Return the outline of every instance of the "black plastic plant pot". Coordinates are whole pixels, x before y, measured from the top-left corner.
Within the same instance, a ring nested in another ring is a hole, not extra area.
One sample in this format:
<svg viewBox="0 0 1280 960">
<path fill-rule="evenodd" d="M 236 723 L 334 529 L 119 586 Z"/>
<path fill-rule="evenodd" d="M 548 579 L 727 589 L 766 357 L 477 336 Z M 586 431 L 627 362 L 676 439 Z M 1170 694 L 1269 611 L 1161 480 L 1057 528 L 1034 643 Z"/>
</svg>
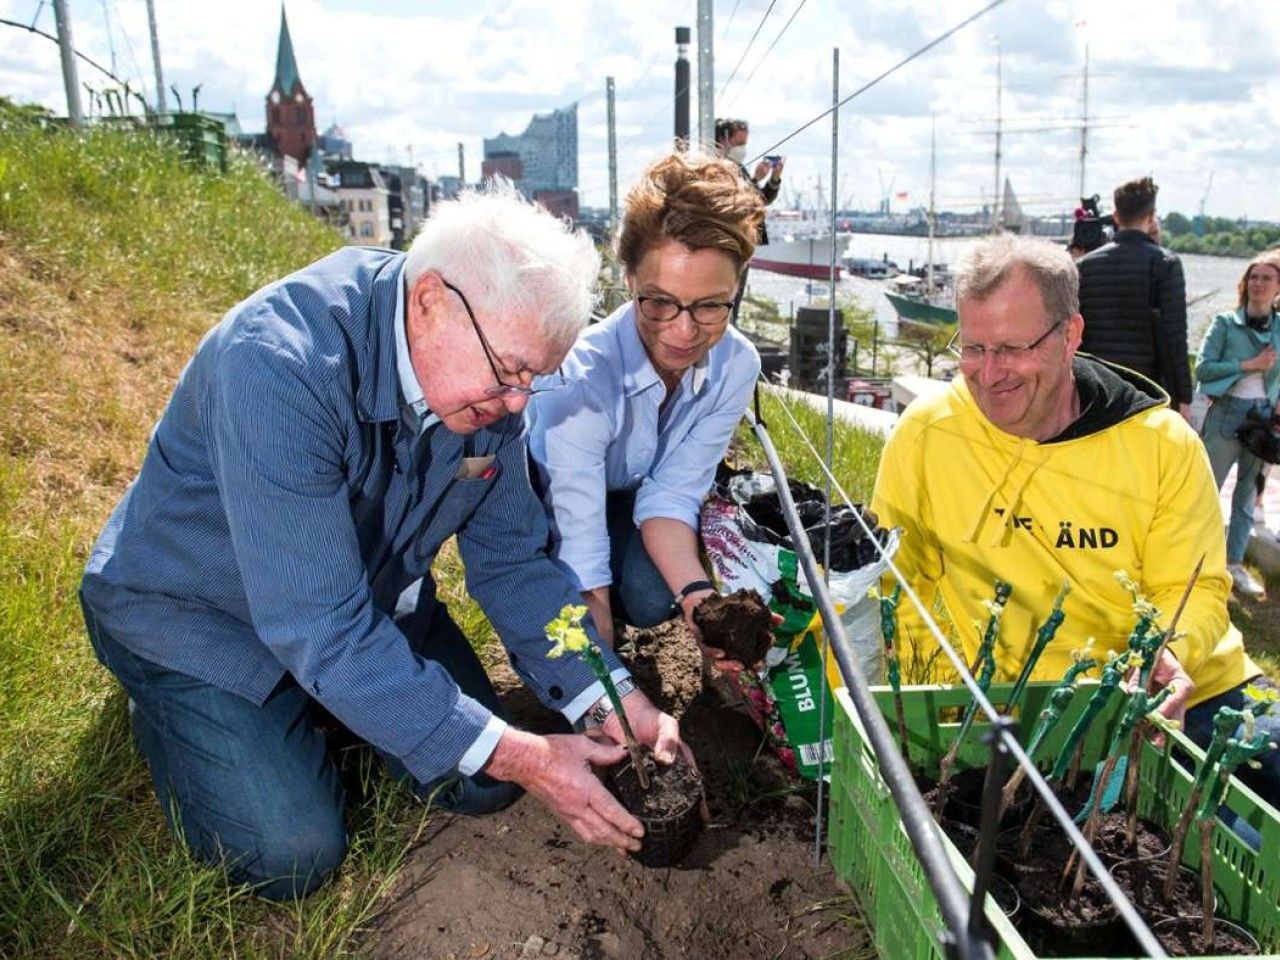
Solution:
<svg viewBox="0 0 1280 960">
<path fill-rule="evenodd" d="M 1205 946 L 1199 937 L 1203 921 L 1201 916 L 1168 917 L 1151 925 L 1152 932 L 1170 956 L 1255 956 L 1261 954 L 1260 943 L 1254 935 L 1238 924 L 1219 918 L 1214 919 L 1214 944 Z"/>
<path fill-rule="evenodd" d="M 614 769 L 608 779 L 608 787 L 621 804 L 641 822 L 645 831 L 640 850 L 632 855 L 645 867 L 664 867 L 678 864 L 688 853 L 701 832 L 702 825 L 701 808 L 703 797 L 702 777 L 679 756 L 672 765 L 661 765 L 647 755 L 643 760 L 650 779 L 650 789 L 645 791 L 630 759 Z"/>
<path fill-rule="evenodd" d="M 1167 904 L 1163 896 L 1163 885 L 1168 861 L 1163 858 L 1144 858 L 1123 861 L 1112 866 L 1109 871 L 1123 891 L 1130 899 L 1141 916 L 1150 923 L 1166 918 L 1186 915 L 1192 911 L 1181 909 L 1188 903 L 1195 904 L 1196 909 L 1201 909 L 1201 878 L 1199 873 L 1185 866 L 1179 866 L 1174 898 Z M 1216 912 L 1217 900 L 1215 891 L 1214 906 Z"/>
</svg>

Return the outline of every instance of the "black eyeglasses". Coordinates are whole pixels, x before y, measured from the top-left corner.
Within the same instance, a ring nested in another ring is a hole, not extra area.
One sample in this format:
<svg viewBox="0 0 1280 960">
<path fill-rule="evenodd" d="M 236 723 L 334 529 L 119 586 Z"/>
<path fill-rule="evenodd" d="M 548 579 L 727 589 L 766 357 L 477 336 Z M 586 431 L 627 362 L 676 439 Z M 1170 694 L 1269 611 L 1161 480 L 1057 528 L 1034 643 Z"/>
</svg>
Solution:
<svg viewBox="0 0 1280 960">
<path fill-rule="evenodd" d="M 683 312 L 687 312 L 697 325 L 709 327 L 718 326 L 727 320 L 733 308 L 732 301 L 700 301 L 690 304 L 683 304 L 669 297 L 653 296 L 637 296 L 636 300 L 640 313 L 650 320 L 657 322 L 669 322 L 674 320 Z"/>
<path fill-rule="evenodd" d="M 537 385 L 529 386 L 508 383 L 503 380 L 492 349 L 478 324 L 467 299 L 461 290 L 441 277 L 441 284 L 454 293 L 462 303 L 473 328 L 478 338 L 496 381 L 496 385 L 485 389 L 484 394 L 487 398 L 529 397 L 564 386 L 565 380 L 561 369 L 554 374 L 538 376 Z"/>
<path fill-rule="evenodd" d="M 1065 322 L 1064 318 L 1051 325 L 1038 339 L 1026 344 L 1003 344 L 991 347 L 986 347 L 979 345 L 963 344 L 959 343 L 959 329 L 947 345 L 947 350 L 965 365 L 974 366 L 980 365 L 988 354 L 998 363 L 1004 364 L 1016 362 L 1028 356 Z"/>
</svg>

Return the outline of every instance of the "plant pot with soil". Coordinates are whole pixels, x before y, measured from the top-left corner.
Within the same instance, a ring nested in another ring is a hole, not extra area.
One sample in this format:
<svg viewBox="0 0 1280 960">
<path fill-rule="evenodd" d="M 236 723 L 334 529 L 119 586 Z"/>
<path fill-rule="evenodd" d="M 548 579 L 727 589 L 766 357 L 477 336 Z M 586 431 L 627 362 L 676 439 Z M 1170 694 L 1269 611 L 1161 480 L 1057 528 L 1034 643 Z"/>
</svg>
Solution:
<svg viewBox="0 0 1280 960">
<path fill-rule="evenodd" d="M 620 722 L 629 758 L 613 768 L 605 783 L 626 810 L 640 820 L 645 829 L 641 849 L 633 855 L 642 864 L 653 867 L 673 865 L 686 855 L 699 835 L 702 826 L 703 782 L 699 772 L 678 753 L 671 764 L 661 764 L 636 740 L 624 707 L 599 648 L 588 636 L 582 624 L 588 608 L 570 605 L 563 608 L 559 617 L 546 626 L 546 635 L 554 645 L 548 656 L 556 658 L 570 652 L 582 657 L 602 684 Z"/>
<path fill-rule="evenodd" d="M 1170 956 L 1179 957 L 1210 956 L 1253 956 L 1261 954 L 1260 942 L 1247 930 L 1235 923 L 1220 919 L 1214 922 L 1212 943 L 1207 943 L 1203 937 L 1204 920 L 1201 916 L 1168 917 L 1152 925 L 1152 932 Z"/>
</svg>

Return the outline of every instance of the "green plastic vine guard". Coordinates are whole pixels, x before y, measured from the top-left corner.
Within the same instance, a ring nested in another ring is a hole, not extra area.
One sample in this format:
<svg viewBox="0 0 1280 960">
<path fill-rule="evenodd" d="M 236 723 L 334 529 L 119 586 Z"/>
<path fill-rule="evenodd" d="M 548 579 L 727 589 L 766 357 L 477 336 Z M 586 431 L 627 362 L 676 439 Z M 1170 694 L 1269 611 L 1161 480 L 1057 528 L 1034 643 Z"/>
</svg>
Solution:
<svg viewBox="0 0 1280 960">
<path fill-rule="evenodd" d="M 858 899 L 870 923 L 880 956 L 897 960 L 945 960 L 939 936 L 943 928 L 941 912 L 912 849 L 865 732 L 844 689 L 836 692 L 834 742 L 828 846 L 835 871 Z M 1219 915 L 1245 925 L 1261 940 L 1264 958 L 1280 952 L 1280 814 L 1249 790 L 1234 780 L 1226 804 L 1261 834 L 1261 849 L 1255 853 L 1232 831 L 1219 824 L 1213 836 L 1214 880 L 1220 903 Z M 931 775 L 954 737 L 960 713 L 971 697 L 965 687 L 919 686 L 901 690 L 913 762 Z M 1165 752 L 1145 741 L 1139 763 L 1139 814 L 1169 829 L 1188 800 L 1193 773 L 1167 757 Z M 986 914 L 999 939 L 997 955 L 1002 960 L 1037 960 L 1033 952 L 988 895 Z M 1083 757 L 1087 769 L 1100 759 L 1119 714 L 1120 699 L 1116 699 L 1107 713 L 1094 723 L 1085 741 Z M 987 749 L 982 740 L 989 726 L 983 719 L 975 723 L 959 750 L 957 769 L 986 765 Z M 1042 757 L 1054 756 L 1097 681 L 1086 681 L 1042 750 Z M 1054 684 L 1036 683 L 1027 686 L 1022 716 L 1034 717 L 1041 709 Z M 1179 733 L 1173 735 L 1172 753 L 1198 768 L 1204 753 Z M 967 863 L 944 835 L 942 839 L 961 880 L 971 889 L 973 875 Z M 1199 870 L 1198 838 L 1192 830 L 1183 848 L 1183 864 Z M 887 722 L 893 725 L 892 693 L 887 686 L 872 689 Z M 995 684 L 987 696 L 1001 709 L 1012 685 Z M 1025 737 L 1032 724 L 1020 719 L 1020 733 Z"/>
</svg>

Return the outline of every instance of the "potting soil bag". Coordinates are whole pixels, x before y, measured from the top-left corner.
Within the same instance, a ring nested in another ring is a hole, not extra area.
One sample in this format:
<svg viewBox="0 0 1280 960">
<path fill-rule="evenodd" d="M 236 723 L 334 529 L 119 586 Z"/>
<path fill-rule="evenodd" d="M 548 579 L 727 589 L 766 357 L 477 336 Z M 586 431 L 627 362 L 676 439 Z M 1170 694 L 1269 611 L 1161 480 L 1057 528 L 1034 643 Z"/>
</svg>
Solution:
<svg viewBox="0 0 1280 960">
<path fill-rule="evenodd" d="M 784 764 L 809 779 L 816 779 L 820 756 L 830 760 L 831 689 L 844 685 L 833 657 L 828 650 L 828 699 L 824 710 L 820 707 L 822 626 L 789 537 L 772 476 L 749 471 L 732 472 L 721 469 L 713 495 L 703 507 L 701 537 L 722 593 L 754 588 L 783 621 L 774 628 L 775 641 L 759 678 L 746 671 L 738 677 L 742 693 Z M 876 543 L 891 557 L 897 546 L 899 532 L 878 529 L 873 515 L 862 510 L 862 517 L 875 539 L 868 536 L 853 507 L 841 506 L 831 512 L 831 567 L 827 585 L 858 664 L 869 684 L 883 682 L 884 656 L 878 604 L 867 595 L 887 566 Z M 800 519 L 817 558 L 822 557 L 826 507 L 824 494 L 807 484 L 788 481 Z M 819 729 L 819 716 L 827 718 L 823 729 Z"/>
</svg>

